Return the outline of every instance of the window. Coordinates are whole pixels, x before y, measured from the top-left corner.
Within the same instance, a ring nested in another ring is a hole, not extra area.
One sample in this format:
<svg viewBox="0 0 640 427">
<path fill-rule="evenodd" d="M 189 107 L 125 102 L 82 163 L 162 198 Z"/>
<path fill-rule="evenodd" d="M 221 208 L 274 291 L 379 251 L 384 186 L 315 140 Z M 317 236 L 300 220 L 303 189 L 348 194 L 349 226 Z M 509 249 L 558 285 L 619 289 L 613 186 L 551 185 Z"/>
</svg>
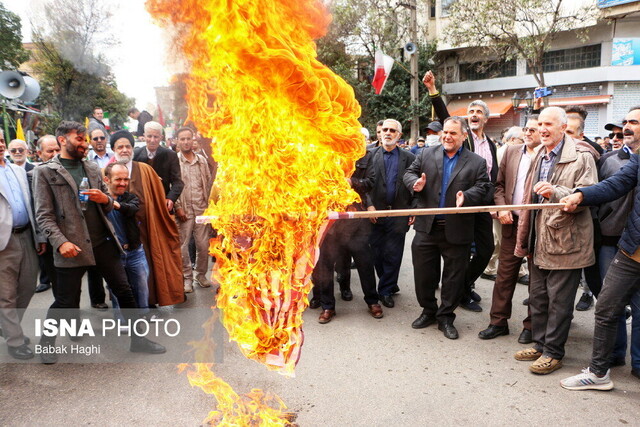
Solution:
<svg viewBox="0 0 640 427">
<path fill-rule="evenodd" d="M 501 77 L 516 76 L 516 60 L 510 60 L 510 61 L 495 63 L 482 63 L 460 64 L 460 81 L 479 80 Z"/>
<path fill-rule="evenodd" d="M 436 0 L 430 0 L 429 3 L 430 15 L 429 13 L 430 18 L 435 18 L 436 16 Z"/>
<path fill-rule="evenodd" d="M 543 67 L 543 72 L 551 72 L 576 69 L 598 67 L 601 65 L 601 44 L 575 48 L 559 50 L 546 52 L 543 58 L 544 62 Z M 532 73 L 527 65 L 527 74 Z"/>
<path fill-rule="evenodd" d="M 449 15 L 449 10 L 455 1 L 456 0 L 441 0 L 441 16 L 445 17 Z"/>
</svg>

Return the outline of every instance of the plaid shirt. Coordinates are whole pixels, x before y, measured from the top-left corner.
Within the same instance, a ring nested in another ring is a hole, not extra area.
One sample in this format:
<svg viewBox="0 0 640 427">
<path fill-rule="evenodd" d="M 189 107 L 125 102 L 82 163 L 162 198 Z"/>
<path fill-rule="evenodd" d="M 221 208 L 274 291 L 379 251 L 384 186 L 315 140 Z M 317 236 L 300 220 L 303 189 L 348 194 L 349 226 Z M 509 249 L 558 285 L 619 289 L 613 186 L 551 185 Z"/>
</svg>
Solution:
<svg viewBox="0 0 640 427">
<path fill-rule="evenodd" d="M 564 144 L 564 138 L 550 153 L 544 155 L 542 158 L 539 174 L 538 182 L 548 182 L 549 173 L 552 168 L 556 163 L 560 153 Z M 541 203 L 544 199 L 542 196 L 538 196 L 538 202 Z"/>
</svg>

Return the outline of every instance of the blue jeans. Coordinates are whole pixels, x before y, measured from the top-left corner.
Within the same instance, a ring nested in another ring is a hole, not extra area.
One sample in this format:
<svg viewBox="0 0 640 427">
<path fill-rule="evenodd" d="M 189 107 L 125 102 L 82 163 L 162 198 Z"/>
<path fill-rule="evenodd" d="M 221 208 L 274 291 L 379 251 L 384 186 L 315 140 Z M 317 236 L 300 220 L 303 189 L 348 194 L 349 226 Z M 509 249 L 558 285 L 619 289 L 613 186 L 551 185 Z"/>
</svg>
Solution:
<svg viewBox="0 0 640 427">
<path fill-rule="evenodd" d="M 639 299 L 635 298 L 640 291 L 640 264 L 618 251 L 607 272 L 600 295 L 596 305 L 595 314 L 595 326 L 593 344 L 593 352 L 590 367 L 591 371 L 597 375 L 604 375 L 610 367 L 610 359 L 615 346 L 616 336 L 620 316 L 624 314 L 624 307 L 632 299 L 637 303 Z M 632 338 L 632 347 L 637 347 L 638 343 L 637 338 L 634 343 Z"/>
<path fill-rule="evenodd" d="M 623 360 L 626 358 L 627 346 L 627 336 L 626 317 L 624 313 L 619 317 L 614 349 L 611 356 L 611 360 Z M 617 246 L 606 246 L 604 245 L 600 247 L 598 260 L 601 278 L 605 277 L 608 269 L 618 250 Z M 594 294 L 597 299 L 599 294 Z M 640 364 L 640 359 L 637 363 Z"/>
<path fill-rule="evenodd" d="M 121 261 L 124 267 L 128 281 L 135 299 L 140 309 L 141 313 L 146 313 L 149 309 L 149 296 L 148 283 L 149 269 L 144 250 L 142 246 L 137 249 L 125 252 L 121 256 Z M 119 309 L 119 305 L 116 296 L 111 293 L 111 297 L 114 309 Z"/>
</svg>

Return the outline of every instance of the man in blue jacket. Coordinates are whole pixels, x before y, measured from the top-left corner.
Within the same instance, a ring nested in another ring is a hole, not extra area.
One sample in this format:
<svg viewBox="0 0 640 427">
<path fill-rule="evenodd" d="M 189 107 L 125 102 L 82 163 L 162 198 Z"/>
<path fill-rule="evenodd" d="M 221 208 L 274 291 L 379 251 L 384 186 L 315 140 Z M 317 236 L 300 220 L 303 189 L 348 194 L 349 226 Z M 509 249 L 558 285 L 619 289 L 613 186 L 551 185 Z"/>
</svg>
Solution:
<svg viewBox="0 0 640 427">
<path fill-rule="evenodd" d="M 635 190 L 633 205 L 628 217 L 626 226 L 618 244 L 619 249 L 608 270 L 597 303 L 595 313 L 595 325 L 592 358 L 590 365 L 579 374 L 561 381 L 562 387 L 572 390 L 610 390 L 615 386 L 610 378 L 611 355 L 615 345 L 618 320 L 631 296 L 640 291 L 640 170 L 637 151 L 631 155 L 629 162 L 615 175 L 595 185 L 579 189 L 574 193 L 560 200 L 565 204 L 564 211 L 572 212 L 579 205 L 596 205 L 617 199 Z M 640 105 L 631 109 L 623 122 L 624 141 L 627 146 L 637 146 L 640 141 Z M 640 367 L 634 367 L 631 373 L 640 379 Z"/>
</svg>

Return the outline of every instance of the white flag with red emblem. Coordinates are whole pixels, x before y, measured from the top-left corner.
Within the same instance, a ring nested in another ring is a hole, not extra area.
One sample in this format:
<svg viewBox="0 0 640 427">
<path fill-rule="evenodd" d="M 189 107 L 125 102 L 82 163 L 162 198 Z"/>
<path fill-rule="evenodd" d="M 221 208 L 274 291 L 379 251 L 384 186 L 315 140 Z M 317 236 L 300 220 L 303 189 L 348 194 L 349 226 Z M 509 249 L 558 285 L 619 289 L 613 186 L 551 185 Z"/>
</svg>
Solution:
<svg viewBox="0 0 640 427">
<path fill-rule="evenodd" d="M 373 80 L 372 85 L 375 89 L 375 94 L 380 94 L 382 91 L 388 78 L 394 63 L 394 59 L 391 57 L 385 54 L 380 50 L 375 51 L 375 72 Z"/>
</svg>

